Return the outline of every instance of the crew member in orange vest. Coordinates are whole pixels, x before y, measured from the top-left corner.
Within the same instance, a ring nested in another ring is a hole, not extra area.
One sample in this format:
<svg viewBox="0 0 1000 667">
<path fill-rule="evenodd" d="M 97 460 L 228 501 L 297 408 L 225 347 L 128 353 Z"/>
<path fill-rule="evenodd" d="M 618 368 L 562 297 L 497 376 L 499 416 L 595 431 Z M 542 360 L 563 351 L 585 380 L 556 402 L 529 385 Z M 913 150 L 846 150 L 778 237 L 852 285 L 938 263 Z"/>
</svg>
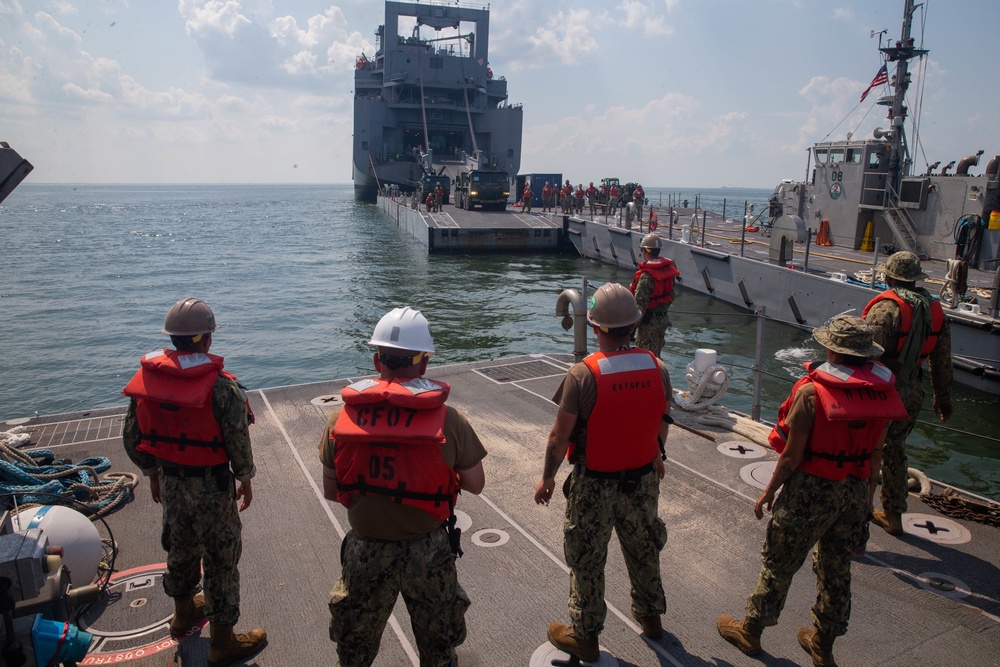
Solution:
<svg viewBox="0 0 1000 667">
<path fill-rule="evenodd" d="M 826 361 L 806 364 L 807 376 L 798 381 L 778 411 L 778 421 L 768 441 L 780 455 L 772 477 L 753 508 L 757 519 L 763 518 L 764 510 L 773 511 L 761 556 L 762 566 L 756 585 L 746 603 L 743 621 L 723 613 L 716 622 L 720 636 L 750 656 L 760 653 L 763 628 L 776 625 L 793 577 L 815 545 L 814 570 L 817 576 L 817 598 L 812 610 L 814 627 L 801 627 L 797 634 L 800 646 L 812 657 L 814 665 L 835 665 L 832 649 L 835 638 L 846 633 L 851 609 L 851 560 L 864 539 L 866 519 L 876 488 L 876 480 L 889 421 L 906 414 L 895 388 L 893 375 L 887 367 L 869 359 L 882 354 L 883 348 L 873 342 L 873 330 L 858 316 L 836 315 L 827 326 L 815 329 L 812 336 L 826 348 Z"/>
<path fill-rule="evenodd" d="M 455 559 L 461 553 L 454 509 L 459 490 L 479 495 L 486 481 L 482 461 L 487 452 L 464 415 L 446 404 L 450 385 L 423 377 L 435 348 L 427 320 L 419 311 L 406 307 L 393 309 L 379 320 L 369 343 L 377 348 L 372 361 L 379 377 L 356 382 L 342 390 L 343 409 L 334 409 L 320 438 L 319 453 L 323 468 L 324 497 L 346 505 L 351 528 L 341 548 L 341 576 L 330 593 L 330 638 L 336 642 L 340 665 L 371 665 L 377 655 L 383 630 L 399 594 L 403 594 L 422 666 L 456 664 L 455 649 L 466 637 L 465 612 L 471 602 L 458 582 Z"/>
<path fill-rule="evenodd" d="M 586 191 L 589 207 L 591 217 L 594 217 L 596 214 L 596 202 L 597 190 L 591 181 Z"/>
<path fill-rule="evenodd" d="M 664 475 L 664 449 L 670 418 L 671 383 L 666 366 L 649 352 L 629 346 L 631 333 L 642 316 L 633 296 L 622 285 L 606 283 L 595 292 L 587 317 L 597 337 L 599 350 L 571 367 L 553 398 L 560 405 L 546 448 L 543 475 L 535 490 L 535 503 L 548 505 L 552 497 L 557 472 L 565 456 L 574 467 L 562 488 L 567 500 L 563 551 L 571 572 L 569 605 L 572 626 L 554 622 L 548 628 L 549 641 L 558 648 L 587 662 L 599 659 L 599 637 L 606 617 L 604 570 L 612 528 L 618 535 L 631 583 L 631 603 L 633 614 L 648 637 L 655 640 L 662 635 L 661 615 L 666 611 L 660 568 L 660 554 L 667 540 L 667 529 L 658 514 L 659 484 Z"/>
<path fill-rule="evenodd" d="M 904 251 L 893 254 L 875 270 L 884 274 L 889 289 L 874 298 L 865 308 L 862 316 L 875 329 L 875 341 L 885 348 L 881 361 L 893 371 L 896 377 L 896 387 L 906 407 L 908 418 L 891 423 L 882 461 L 881 509 L 874 512 L 872 520 L 892 536 L 903 535 L 902 514 L 907 511 L 908 479 L 905 441 L 912 430 L 923 404 L 922 362 L 926 359 L 933 393 L 933 409 L 942 422 L 949 421 L 953 411 L 951 393 L 953 377 L 950 330 L 941 306 L 925 288 L 916 286 L 915 281 L 926 276 L 921 269 L 919 258 L 913 252 Z"/>
<path fill-rule="evenodd" d="M 546 181 L 542 191 L 543 212 L 551 211 L 553 206 L 553 189 L 550 183 Z"/>
<path fill-rule="evenodd" d="M 522 203 L 523 201 L 522 211 L 525 213 L 530 213 L 531 211 L 533 195 L 530 184 L 526 182 L 523 192 Z"/>
<path fill-rule="evenodd" d="M 664 342 L 666 329 L 671 325 L 668 312 L 675 295 L 675 278 L 681 274 L 671 259 L 660 257 L 662 243 L 657 233 L 651 232 L 644 237 L 640 243 L 641 261 L 628 290 L 634 294 L 643 316 L 636 332 L 636 346 L 650 351 L 659 358 Z"/>
<path fill-rule="evenodd" d="M 216 324 L 213 312 L 204 301 L 188 297 L 175 303 L 166 315 L 163 333 L 168 334 L 175 349 L 161 349 L 143 356 L 139 370 L 121 392 L 131 399 L 123 423 L 122 438 L 126 453 L 148 479 L 153 502 L 163 504 L 162 543 L 167 551 L 167 566 L 162 580 L 165 593 L 174 599 L 175 611 L 170 623 L 171 636 L 182 637 L 205 615 L 210 621 L 211 639 L 208 654 L 209 667 L 221 667 L 253 655 L 264 647 L 267 633 L 260 628 L 236 635 L 232 630 L 240 616 L 239 561 L 242 548 L 240 513 L 249 507 L 253 499 L 252 477 L 256 474 L 248 429 L 253 419 L 245 391 L 234 376 L 223 370 L 223 358 L 209 353 Z M 203 594 L 197 594 L 204 569 Z"/>
</svg>

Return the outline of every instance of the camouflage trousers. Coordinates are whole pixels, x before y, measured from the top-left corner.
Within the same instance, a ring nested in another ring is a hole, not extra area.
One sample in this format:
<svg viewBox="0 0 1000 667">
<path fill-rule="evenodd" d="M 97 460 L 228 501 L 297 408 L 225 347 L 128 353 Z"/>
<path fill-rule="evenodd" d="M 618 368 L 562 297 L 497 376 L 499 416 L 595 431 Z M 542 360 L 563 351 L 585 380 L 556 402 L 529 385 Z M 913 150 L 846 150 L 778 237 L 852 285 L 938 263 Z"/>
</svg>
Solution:
<svg viewBox="0 0 1000 667">
<path fill-rule="evenodd" d="M 746 616 L 768 626 L 776 625 L 787 596 L 792 579 L 815 544 L 813 570 L 817 578 L 817 598 L 812 610 L 812 622 L 823 633 L 836 637 L 846 633 L 851 609 L 851 562 L 855 552 L 862 543 L 868 504 L 868 481 L 849 476 L 844 481 L 834 481 L 796 471 L 789 477 L 775 503 L 761 556 L 762 568 L 754 589 L 746 604 Z"/>
<path fill-rule="evenodd" d="M 401 592 L 409 614 L 422 667 L 443 667 L 448 665 L 454 648 L 463 642 L 466 636 L 465 612 L 470 604 L 469 598 L 458 582 L 455 561 L 446 530 L 441 528 L 422 540 L 395 542 L 364 539 L 352 531 L 346 536 L 341 549 L 342 576 L 329 594 L 330 639 L 336 643 L 341 667 L 366 667 L 375 661 L 383 631 L 398 596 Z"/>
<path fill-rule="evenodd" d="M 210 477 L 206 479 L 169 477 L 160 474 L 161 500 L 163 508 L 161 543 L 167 554 L 167 567 L 163 579 L 164 592 L 171 597 L 187 597 L 196 594 L 204 570 L 205 613 L 211 622 L 220 625 L 235 625 L 240 615 L 240 577 L 238 567 L 242 549 L 241 526 L 235 495 L 234 483 L 231 476 L 222 481 Z"/>
<path fill-rule="evenodd" d="M 924 402 L 924 387 L 919 380 L 896 388 L 909 416 L 909 420 L 891 421 L 883 450 L 881 499 L 883 510 L 901 513 L 907 512 L 908 484 L 908 462 L 905 449 L 905 441 L 913 429 Z"/>
<path fill-rule="evenodd" d="M 585 476 L 582 466 L 576 466 L 570 477 L 564 526 L 564 554 L 570 570 L 570 593 L 568 605 L 574 632 L 583 637 L 596 637 L 602 632 L 607 609 L 605 601 L 605 570 L 608 546 L 613 528 L 618 536 L 631 584 L 632 610 L 636 616 L 659 616 L 666 612 L 666 602 L 662 586 L 659 556 L 667 541 L 667 528 L 658 515 L 659 479 L 654 471 L 641 476 L 634 491 L 624 493 L 621 481 Z"/>
<path fill-rule="evenodd" d="M 665 333 L 667 328 L 671 325 L 667 309 L 661 312 L 654 312 L 649 315 L 648 322 L 644 320 L 637 328 L 636 333 L 636 347 L 648 350 L 658 357 L 659 357 L 664 344 Z"/>
</svg>

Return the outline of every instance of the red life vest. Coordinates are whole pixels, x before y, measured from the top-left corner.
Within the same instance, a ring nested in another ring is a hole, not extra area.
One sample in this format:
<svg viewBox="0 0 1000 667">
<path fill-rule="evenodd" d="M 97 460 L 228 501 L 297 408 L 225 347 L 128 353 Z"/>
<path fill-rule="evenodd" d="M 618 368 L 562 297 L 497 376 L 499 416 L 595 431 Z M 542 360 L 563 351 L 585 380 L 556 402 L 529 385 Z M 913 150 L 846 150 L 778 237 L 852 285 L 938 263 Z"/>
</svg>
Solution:
<svg viewBox="0 0 1000 667">
<path fill-rule="evenodd" d="M 457 473 L 446 464 L 440 451 L 445 439 L 443 428 L 447 409 L 445 404 L 450 388 L 448 384 L 426 379 L 415 379 L 406 381 L 367 379 L 345 387 L 341 394 L 345 404 L 330 436 L 335 443 L 335 467 L 337 478 L 337 500 L 349 508 L 352 496 L 374 494 L 390 497 L 394 502 L 416 507 L 443 521 L 449 519 L 459 490 Z"/>
<path fill-rule="evenodd" d="M 552 191 L 552 187 L 550 185 L 546 184 L 543 188 L 542 192 L 544 196 L 545 195 L 551 195 Z"/>
<path fill-rule="evenodd" d="M 561 191 L 561 193 L 560 193 L 562 197 L 566 197 L 570 195 L 571 193 L 571 188 L 568 186 L 564 186 Z"/>
<path fill-rule="evenodd" d="M 584 191 L 582 187 L 578 187 L 574 192 L 574 196 L 579 199 L 582 199 L 584 196 Z"/>
<path fill-rule="evenodd" d="M 907 418 L 906 410 L 894 386 L 895 379 L 891 371 L 882 364 L 870 361 L 861 367 L 815 362 L 805 365 L 808 374 L 796 383 L 790 395 L 779 409 L 777 425 L 771 431 L 768 442 L 778 454 L 784 451 L 790 428 L 785 421 L 797 390 L 808 381 L 814 383 L 816 400 L 814 423 L 800 468 L 806 473 L 832 480 L 842 480 L 849 474 L 866 480 L 870 474 L 870 458 L 887 421 Z"/>
<path fill-rule="evenodd" d="M 612 197 L 618 197 L 619 193 L 619 190 L 617 186 L 613 186 L 610 191 L 611 198 Z"/>
<path fill-rule="evenodd" d="M 653 292 L 647 305 L 647 310 L 654 308 L 659 305 L 671 303 L 674 280 L 680 273 L 671 260 L 660 257 L 639 263 L 638 268 L 628 289 L 634 296 L 639 280 L 643 273 L 648 273 L 654 281 Z"/>
<path fill-rule="evenodd" d="M 589 198 L 593 198 L 595 195 L 597 191 L 595 187 L 591 185 L 587 188 L 586 193 L 588 197 Z"/>
<path fill-rule="evenodd" d="M 635 469 L 652 462 L 659 453 L 658 437 L 660 424 L 667 405 L 657 358 L 649 351 L 636 348 L 621 351 L 593 353 L 583 360 L 597 380 L 597 401 L 587 422 L 586 451 L 586 469 L 604 472 L 621 472 Z M 567 455 L 572 461 L 575 447 L 572 442 Z"/>
<path fill-rule="evenodd" d="M 146 354 L 141 361 L 141 366 L 123 390 L 123 394 L 136 400 L 136 415 L 142 439 L 136 449 L 172 463 L 189 466 L 214 466 L 230 460 L 221 429 L 212 411 L 212 392 L 219 374 L 236 379 L 223 370 L 223 358 L 213 354 L 185 352 L 167 349 Z M 249 419 L 252 424 L 252 413 L 247 405 Z"/>
<path fill-rule="evenodd" d="M 889 360 L 897 358 L 902 351 L 912 326 L 913 314 L 913 307 L 898 295 L 893 289 L 889 289 L 874 297 L 866 306 L 862 314 L 863 319 L 876 302 L 888 299 L 893 301 L 898 305 L 901 319 L 901 326 L 898 339 L 897 349 L 893 351 L 887 350 L 882 357 Z M 921 347 L 917 363 L 922 363 L 935 348 L 938 337 L 943 329 L 945 319 L 940 301 L 931 298 L 930 304 L 931 324 L 931 330 Z"/>
<path fill-rule="evenodd" d="M 640 203 L 642 203 L 644 199 L 644 191 L 640 188 L 637 187 L 633 192 L 633 200 L 637 201 Z"/>
</svg>

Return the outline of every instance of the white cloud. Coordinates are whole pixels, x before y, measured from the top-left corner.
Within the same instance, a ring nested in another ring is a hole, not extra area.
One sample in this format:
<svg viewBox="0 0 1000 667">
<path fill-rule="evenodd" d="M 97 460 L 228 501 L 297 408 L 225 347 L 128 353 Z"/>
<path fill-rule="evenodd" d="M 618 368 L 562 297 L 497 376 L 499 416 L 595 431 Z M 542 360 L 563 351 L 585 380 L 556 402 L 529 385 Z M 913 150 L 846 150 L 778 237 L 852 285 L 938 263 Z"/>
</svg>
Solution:
<svg viewBox="0 0 1000 667">
<path fill-rule="evenodd" d="M 652 6 L 639 0 L 625 0 L 617 7 L 625 17 L 620 21 L 623 26 L 630 29 L 640 28 L 645 35 L 667 35 L 673 33 L 673 28 L 667 25 L 663 17 L 652 16 Z"/>
<path fill-rule="evenodd" d="M 849 20 L 854 18 L 854 10 L 850 7 L 835 7 L 833 10 L 832 15 L 835 20 Z"/>
<path fill-rule="evenodd" d="M 554 61 L 565 64 L 577 63 L 596 51 L 598 47 L 598 43 L 591 34 L 590 28 L 592 14 L 587 10 L 573 9 L 568 12 L 559 11 L 548 18 L 544 27 L 540 27 L 527 38 L 532 48 L 522 58 L 513 60 L 511 64 L 514 70 L 550 65 Z"/>
</svg>

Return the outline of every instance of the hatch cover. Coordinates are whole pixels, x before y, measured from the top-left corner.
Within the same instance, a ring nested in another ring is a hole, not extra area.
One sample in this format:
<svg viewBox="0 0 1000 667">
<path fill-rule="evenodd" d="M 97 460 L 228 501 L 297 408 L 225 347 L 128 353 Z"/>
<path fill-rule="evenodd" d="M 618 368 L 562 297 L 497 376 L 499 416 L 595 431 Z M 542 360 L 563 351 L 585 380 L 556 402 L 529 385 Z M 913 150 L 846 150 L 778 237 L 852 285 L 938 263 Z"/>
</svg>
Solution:
<svg viewBox="0 0 1000 667">
<path fill-rule="evenodd" d="M 497 383 L 509 383 L 546 377 L 561 376 L 565 374 L 567 368 L 542 360 L 533 360 L 495 366 L 481 367 L 473 370 L 478 373 Z"/>
</svg>

